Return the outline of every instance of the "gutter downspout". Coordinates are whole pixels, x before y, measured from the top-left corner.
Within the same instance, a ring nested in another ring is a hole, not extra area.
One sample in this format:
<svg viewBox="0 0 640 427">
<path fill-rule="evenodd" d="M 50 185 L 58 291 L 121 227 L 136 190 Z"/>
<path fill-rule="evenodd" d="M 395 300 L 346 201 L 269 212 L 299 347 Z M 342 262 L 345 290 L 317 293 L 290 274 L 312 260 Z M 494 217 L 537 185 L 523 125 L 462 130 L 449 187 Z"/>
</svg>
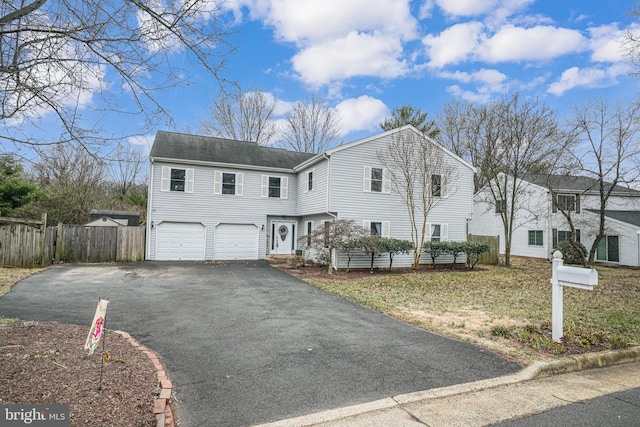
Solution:
<svg viewBox="0 0 640 427">
<path fill-rule="evenodd" d="M 151 164 L 149 178 L 149 184 L 147 208 L 147 223 L 146 227 L 147 231 L 146 241 L 145 260 L 150 259 L 151 255 L 150 253 L 151 243 L 152 218 L 152 201 L 153 187 L 154 165 L 154 160 L 150 159 Z"/>
<path fill-rule="evenodd" d="M 328 163 L 327 180 L 327 192 L 326 209 L 325 213 L 334 218 L 334 222 L 337 218 L 337 215 L 331 213 L 330 208 L 331 179 L 332 173 L 331 174 L 332 168 L 332 164 L 329 156 L 325 155 L 327 154 L 323 152 L 322 157 L 326 159 Z M 337 271 L 337 254 L 333 253 L 335 254 L 331 254 L 332 264 L 332 268 Z"/>
</svg>

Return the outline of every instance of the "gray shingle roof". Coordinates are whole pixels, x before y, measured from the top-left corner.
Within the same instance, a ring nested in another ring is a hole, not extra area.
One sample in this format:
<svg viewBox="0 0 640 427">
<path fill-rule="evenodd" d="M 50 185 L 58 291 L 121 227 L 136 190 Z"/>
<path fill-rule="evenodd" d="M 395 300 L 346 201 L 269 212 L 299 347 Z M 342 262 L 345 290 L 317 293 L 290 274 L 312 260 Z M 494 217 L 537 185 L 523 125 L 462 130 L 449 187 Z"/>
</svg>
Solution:
<svg viewBox="0 0 640 427">
<path fill-rule="evenodd" d="M 614 219 L 630 224 L 637 226 L 640 226 L 640 211 L 633 211 L 611 210 L 605 210 L 605 217 Z M 589 211 L 597 214 L 599 211 L 592 209 L 588 209 Z"/>
<path fill-rule="evenodd" d="M 545 188 L 550 188 L 556 191 L 594 192 L 598 192 L 597 181 L 593 178 L 582 176 L 553 175 L 539 174 L 533 174 L 529 173 L 522 176 L 524 180 Z M 632 196 L 640 196 L 640 191 L 617 185 L 614 188 L 614 193 Z M 611 184 L 605 182 L 605 188 L 609 188 Z"/>
<path fill-rule="evenodd" d="M 203 136 L 159 131 L 156 135 L 150 154 L 150 158 L 155 159 L 159 158 L 179 160 L 209 162 L 272 168 L 292 169 L 297 165 L 316 155 L 312 153 L 304 153 L 269 147 L 261 146 L 254 142 L 239 141 L 207 136 Z"/>
</svg>

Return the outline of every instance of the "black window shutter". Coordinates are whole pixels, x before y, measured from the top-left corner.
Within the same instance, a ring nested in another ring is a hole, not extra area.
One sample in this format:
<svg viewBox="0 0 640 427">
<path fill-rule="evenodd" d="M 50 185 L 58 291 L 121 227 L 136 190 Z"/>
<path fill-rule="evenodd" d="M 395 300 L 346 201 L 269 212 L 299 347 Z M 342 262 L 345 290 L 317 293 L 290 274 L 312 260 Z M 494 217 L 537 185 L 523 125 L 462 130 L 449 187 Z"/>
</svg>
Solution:
<svg viewBox="0 0 640 427">
<path fill-rule="evenodd" d="M 582 241 L 580 239 L 581 234 L 580 236 L 580 229 L 576 229 L 575 231 L 576 235 L 576 241 L 578 242 Z"/>
<path fill-rule="evenodd" d="M 552 195 L 552 211 L 553 213 L 557 213 L 557 194 L 553 192 L 552 191 L 551 197 Z"/>
<path fill-rule="evenodd" d="M 552 246 L 555 248 L 557 246 L 558 240 L 558 230 L 554 228 L 552 230 Z"/>
<path fill-rule="evenodd" d="M 575 197 L 575 207 L 576 213 L 580 213 L 580 194 L 576 194 Z"/>
</svg>

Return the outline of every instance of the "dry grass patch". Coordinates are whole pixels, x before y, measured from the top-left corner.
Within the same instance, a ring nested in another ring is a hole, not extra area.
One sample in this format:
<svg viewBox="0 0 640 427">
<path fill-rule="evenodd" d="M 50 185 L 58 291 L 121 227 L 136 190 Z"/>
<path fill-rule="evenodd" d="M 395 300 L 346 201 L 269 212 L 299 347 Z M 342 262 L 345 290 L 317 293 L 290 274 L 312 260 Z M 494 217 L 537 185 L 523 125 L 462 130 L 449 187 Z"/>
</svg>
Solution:
<svg viewBox="0 0 640 427">
<path fill-rule="evenodd" d="M 551 298 L 551 263 L 541 260 L 515 259 L 513 267 L 483 266 L 475 271 L 432 270 L 428 267 L 416 273 L 393 274 L 380 272 L 368 276 L 360 274 L 350 277 L 344 273 L 334 277 L 325 275 L 319 277 L 301 270 L 300 277 L 323 289 L 355 302 L 372 308 L 433 331 L 486 346 L 523 362 L 558 355 L 637 345 L 640 340 L 640 270 L 636 269 L 597 266 L 600 284 L 592 292 L 566 287 L 564 294 L 564 313 L 566 341 L 561 349 L 550 344 Z"/>
</svg>

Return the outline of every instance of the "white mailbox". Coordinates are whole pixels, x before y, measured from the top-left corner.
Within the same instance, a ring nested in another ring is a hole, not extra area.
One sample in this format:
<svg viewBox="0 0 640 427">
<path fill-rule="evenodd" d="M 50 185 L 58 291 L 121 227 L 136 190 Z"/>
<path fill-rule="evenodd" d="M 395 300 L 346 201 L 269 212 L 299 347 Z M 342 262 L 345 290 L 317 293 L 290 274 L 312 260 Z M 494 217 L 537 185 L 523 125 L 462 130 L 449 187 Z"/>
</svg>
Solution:
<svg viewBox="0 0 640 427">
<path fill-rule="evenodd" d="M 553 253 L 551 285 L 552 283 L 552 337 L 554 341 L 560 342 L 563 335 L 563 287 L 566 286 L 589 290 L 593 290 L 594 286 L 598 284 L 598 275 L 596 269 L 583 268 L 564 266 L 561 252 L 557 251 Z"/>
<path fill-rule="evenodd" d="M 598 272 L 594 269 L 565 266 L 559 266 L 557 269 L 557 277 L 559 285 L 572 287 L 589 290 L 593 290 L 593 287 L 598 284 Z"/>
</svg>

